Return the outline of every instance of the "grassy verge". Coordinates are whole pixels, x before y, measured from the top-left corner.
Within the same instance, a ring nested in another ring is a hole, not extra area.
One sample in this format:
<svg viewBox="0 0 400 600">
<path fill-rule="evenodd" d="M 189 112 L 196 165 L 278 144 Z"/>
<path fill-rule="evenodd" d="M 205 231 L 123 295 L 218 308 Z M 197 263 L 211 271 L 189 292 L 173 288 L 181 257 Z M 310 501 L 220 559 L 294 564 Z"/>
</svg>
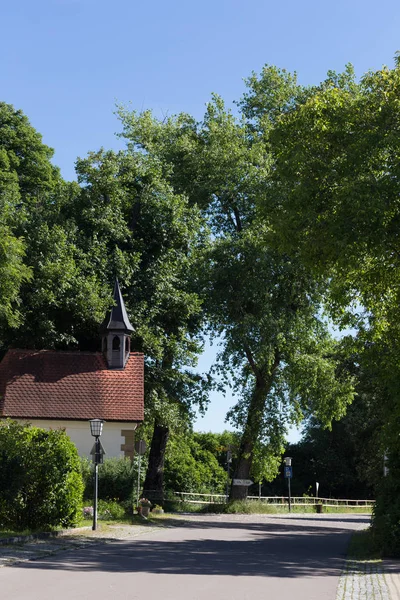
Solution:
<svg viewBox="0 0 400 600">
<path fill-rule="evenodd" d="M 375 543 L 370 529 L 358 531 L 353 534 L 350 541 L 347 558 L 350 560 L 363 561 L 376 561 L 382 559 L 382 553 Z"/>
<path fill-rule="evenodd" d="M 0 531 L 0 539 L 4 539 L 17 536 L 26 536 L 31 534 L 35 532 L 28 530 L 17 532 L 9 530 L 2 530 L 4 531 Z"/>
<path fill-rule="evenodd" d="M 168 511 L 175 513 L 198 513 L 203 514 L 207 513 L 232 514 L 283 514 L 288 513 L 288 505 L 272 505 L 264 502 L 248 501 L 237 501 L 226 504 L 194 504 L 174 501 L 168 503 Z M 370 514 L 371 510 L 364 507 L 323 507 L 322 512 L 335 514 L 340 513 Z M 292 513 L 315 513 L 317 508 L 313 505 L 292 506 Z"/>
</svg>

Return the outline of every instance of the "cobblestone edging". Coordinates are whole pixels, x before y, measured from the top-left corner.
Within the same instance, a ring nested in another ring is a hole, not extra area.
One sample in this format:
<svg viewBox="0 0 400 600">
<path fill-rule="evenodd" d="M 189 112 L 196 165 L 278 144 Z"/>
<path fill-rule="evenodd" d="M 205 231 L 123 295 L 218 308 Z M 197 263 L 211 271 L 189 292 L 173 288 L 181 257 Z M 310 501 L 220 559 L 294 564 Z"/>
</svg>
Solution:
<svg viewBox="0 0 400 600">
<path fill-rule="evenodd" d="M 348 560 L 340 577 L 337 591 L 336 600 L 392 600 L 383 570 L 382 561 L 360 561 Z"/>
</svg>

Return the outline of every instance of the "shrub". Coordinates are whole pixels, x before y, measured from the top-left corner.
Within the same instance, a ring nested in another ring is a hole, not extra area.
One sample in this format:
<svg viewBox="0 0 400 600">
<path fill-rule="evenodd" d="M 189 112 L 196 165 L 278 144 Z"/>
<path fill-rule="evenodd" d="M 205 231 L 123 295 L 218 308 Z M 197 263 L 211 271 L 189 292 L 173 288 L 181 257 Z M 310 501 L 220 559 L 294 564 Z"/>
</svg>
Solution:
<svg viewBox="0 0 400 600">
<path fill-rule="evenodd" d="M 136 472 L 129 458 L 112 458 L 105 459 L 103 464 L 99 465 L 99 483 L 98 490 L 99 498 L 106 501 L 115 500 L 119 502 L 132 503 L 133 490 L 136 492 Z M 93 464 L 87 459 L 81 459 L 81 469 L 85 487 L 84 496 L 87 500 L 93 498 Z"/>
<path fill-rule="evenodd" d="M 372 524 L 372 538 L 376 547 L 381 549 L 385 556 L 400 557 L 400 483 L 399 479 L 400 473 L 400 466 L 397 464 L 392 466 L 389 476 L 385 477 L 381 484 L 379 497 L 378 495 L 373 511 Z"/>
<path fill-rule="evenodd" d="M 67 527 L 75 525 L 79 520 L 82 500 L 83 486 L 77 449 L 63 430 L 53 430 L 49 431 L 27 425 L 22 425 L 10 420 L 0 423 L 0 507 L 0 527 L 17 530 L 50 528 L 60 526 Z"/>
<path fill-rule="evenodd" d="M 125 509 L 116 501 L 106 501 L 100 500 L 98 506 L 98 518 L 104 520 L 122 520 L 126 516 Z"/>
</svg>

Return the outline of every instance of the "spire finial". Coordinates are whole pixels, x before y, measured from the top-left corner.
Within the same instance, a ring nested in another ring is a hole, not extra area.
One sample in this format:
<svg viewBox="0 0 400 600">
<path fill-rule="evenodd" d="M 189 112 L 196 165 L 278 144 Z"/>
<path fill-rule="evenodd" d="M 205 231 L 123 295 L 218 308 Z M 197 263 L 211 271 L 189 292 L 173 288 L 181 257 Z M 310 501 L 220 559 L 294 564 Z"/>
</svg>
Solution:
<svg viewBox="0 0 400 600">
<path fill-rule="evenodd" d="M 115 278 L 114 291 L 113 293 L 114 305 L 106 316 L 106 317 L 101 326 L 101 331 L 116 331 L 129 333 L 133 331 L 133 327 L 129 320 L 120 288 L 119 283 L 117 278 Z"/>
</svg>

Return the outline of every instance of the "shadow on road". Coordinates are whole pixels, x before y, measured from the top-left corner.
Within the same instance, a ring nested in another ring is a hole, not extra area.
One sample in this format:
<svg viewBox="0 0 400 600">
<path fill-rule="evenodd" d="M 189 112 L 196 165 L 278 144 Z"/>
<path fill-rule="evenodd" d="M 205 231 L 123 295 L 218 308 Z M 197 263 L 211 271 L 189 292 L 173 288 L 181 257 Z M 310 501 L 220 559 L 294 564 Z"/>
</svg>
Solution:
<svg viewBox="0 0 400 600">
<path fill-rule="evenodd" d="M 209 520 L 201 522 L 186 523 L 184 528 L 169 529 L 161 533 L 155 532 L 156 540 L 138 538 L 128 541 L 111 541 L 94 546 L 70 550 L 61 554 L 18 565 L 22 569 L 64 570 L 75 572 L 101 571 L 105 572 L 170 574 L 177 575 L 210 575 L 255 576 L 288 578 L 326 576 L 338 576 L 343 565 L 344 555 L 352 531 L 348 528 L 322 527 L 308 524 L 298 525 L 283 523 L 263 523 L 215 522 Z M 238 539 L 229 531 L 224 534 L 214 530 L 210 531 L 209 537 L 202 537 L 191 528 L 201 529 L 200 535 L 206 534 L 205 529 L 219 527 L 230 530 L 241 526 L 249 531 L 241 534 L 245 539 Z"/>
</svg>

